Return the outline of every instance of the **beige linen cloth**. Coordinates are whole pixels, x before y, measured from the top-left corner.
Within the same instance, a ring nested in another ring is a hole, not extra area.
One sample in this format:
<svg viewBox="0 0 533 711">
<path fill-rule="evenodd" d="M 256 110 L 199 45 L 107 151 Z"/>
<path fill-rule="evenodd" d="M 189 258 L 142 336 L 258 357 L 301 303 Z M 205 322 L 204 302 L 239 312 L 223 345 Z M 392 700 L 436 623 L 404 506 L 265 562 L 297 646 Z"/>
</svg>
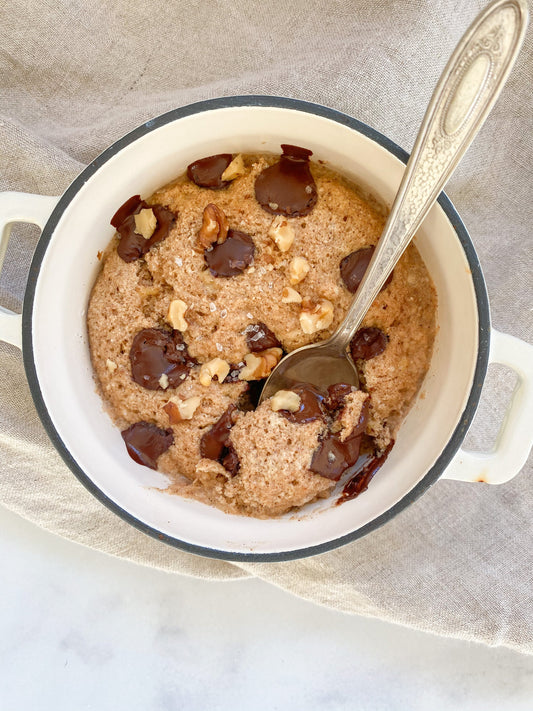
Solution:
<svg viewBox="0 0 533 711">
<path fill-rule="evenodd" d="M 460 36 L 485 3 L 481 0 L 292 0 L 210 0 L 153 0 L 149 3 L 134 0 L 5 0 L 0 11 L 0 188 L 59 196 L 84 166 L 121 135 L 155 115 L 195 101 L 218 96 L 257 93 L 290 96 L 330 106 L 372 125 L 409 151 L 438 76 Z M 531 461 L 513 481 L 500 487 L 439 481 L 417 502 L 374 533 L 343 548 L 312 558 L 277 564 L 230 564 L 192 556 L 151 539 L 117 518 L 87 492 L 65 466 L 47 438 L 36 413 L 25 378 L 20 351 L 0 343 L 0 500 L 3 505 L 50 531 L 105 552 L 168 571 L 209 579 L 236 579 L 254 575 L 302 597 L 342 611 L 376 617 L 440 634 L 533 652 L 533 475 Z M 533 223 L 533 42 L 530 30 L 517 65 L 495 109 L 446 189 L 467 225 L 485 271 L 495 327 L 532 343 L 531 230 Z M 20 311 L 30 257 L 39 235 L 35 227 L 15 227 L 0 282 L 0 304 Z M 502 368 L 492 371 L 468 444 L 472 448 L 490 447 L 514 379 Z"/>
</svg>

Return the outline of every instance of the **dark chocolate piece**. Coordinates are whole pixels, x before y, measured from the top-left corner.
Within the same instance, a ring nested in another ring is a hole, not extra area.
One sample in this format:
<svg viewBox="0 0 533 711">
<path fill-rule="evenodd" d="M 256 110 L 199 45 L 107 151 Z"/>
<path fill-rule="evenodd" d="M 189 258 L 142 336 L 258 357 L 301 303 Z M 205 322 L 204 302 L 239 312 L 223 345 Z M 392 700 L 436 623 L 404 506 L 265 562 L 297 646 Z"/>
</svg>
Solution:
<svg viewBox="0 0 533 711">
<path fill-rule="evenodd" d="M 368 399 L 363 406 L 359 420 L 356 426 L 345 440 L 341 442 L 339 434 L 330 433 L 325 436 L 315 451 L 311 462 L 310 469 L 320 475 L 333 480 L 338 481 L 346 470 L 355 465 L 359 457 L 362 439 L 368 419 Z"/>
<path fill-rule="evenodd" d="M 287 410 L 280 410 L 278 414 L 282 415 L 292 422 L 303 424 L 319 419 L 326 421 L 327 415 L 325 405 L 326 394 L 322 391 L 309 383 L 302 383 L 292 386 L 290 389 L 299 395 L 301 403 L 299 409 L 295 412 L 291 412 Z"/>
<path fill-rule="evenodd" d="M 273 332 L 262 322 L 257 322 L 259 323 L 249 325 L 246 329 L 246 341 L 249 351 L 254 352 L 260 352 L 272 348 L 281 347 L 281 343 Z"/>
<path fill-rule="evenodd" d="M 366 327 L 358 330 L 350 343 L 350 350 L 351 356 L 354 362 L 359 359 L 369 360 L 383 353 L 389 340 L 387 335 L 377 327 Z"/>
<path fill-rule="evenodd" d="M 130 198 L 119 208 L 109 222 L 116 230 L 127 217 L 140 211 L 143 207 L 147 207 L 146 203 L 140 198 L 140 195 L 135 195 Z"/>
<path fill-rule="evenodd" d="M 329 412 L 336 412 L 344 403 L 345 398 L 349 393 L 353 392 L 357 389 L 352 385 L 344 383 L 337 383 L 332 385 L 328 386 L 328 395 L 325 401 L 325 405 Z"/>
<path fill-rule="evenodd" d="M 255 246 L 252 239 L 248 234 L 235 230 L 230 229 L 224 242 L 214 245 L 212 249 L 205 250 L 204 257 L 206 263 L 212 275 L 216 277 L 233 277 L 243 272 L 246 268 L 252 264 L 254 258 Z"/>
<path fill-rule="evenodd" d="M 237 407 L 232 403 L 217 421 L 202 437 L 200 441 L 200 452 L 202 457 L 214 460 L 219 461 L 227 455 L 229 447 L 229 434 L 234 422 L 234 413 Z"/>
<path fill-rule="evenodd" d="M 222 458 L 221 463 L 225 469 L 230 472 L 233 477 L 238 473 L 240 466 L 240 461 L 236 451 L 230 443 L 226 448 L 227 454 Z"/>
<path fill-rule="evenodd" d="M 309 160 L 312 152 L 304 148 L 285 144 L 281 146 L 283 153 L 278 162 L 262 171 L 257 177 L 255 183 L 255 197 L 263 209 L 272 214 L 278 214 L 290 217 L 299 217 L 309 214 L 317 202 L 317 188 L 310 169 Z"/>
<path fill-rule="evenodd" d="M 196 361 L 188 353 L 186 345 L 180 332 L 176 330 L 170 332 L 164 329 L 152 328 L 142 329 L 134 338 L 129 354 L 133 380 L 144 388 L 151 390 L 163 389 L 160 383 L 160 377 L 164 374 L 168 377 L 168 387 L 174 388 L 181 384 Z"/>
<path fill-rule="evenodd" d="M 157 469 L 157 459 L 162 454 L 173 444 L 174 440 L 172 429 L 163 430 L 153 424 L 144 421 L 140 421 L 132 425 L 121 433 L 127 449 L 128 453 L 133 460 L 140 464 L 153 469 Z"/>
<path fill-rule="evenodd" d="M 224 187 L 229 184 L 229 181 L 222 181 L 222 175 L 231 162 L 233 158 L 232 154 L 218 154 L 194 161 L 187 168 L 187 175 L 190 180 L 200 187 L 215 189 L 219 189 Z"/>
<path fill-rule="evenodd" d="M 111 225 L 116 229 L 120 236 L 120 240 L 117 249 L 118 255 L 127 263 L 135 261 L 146 254 L 153 245 L 161 241 L 167 237 L 176 220 L 176 215 L 171 211 L 160 205 L 148 205 L 138 194 L 128 199 L 117 211 L 111 219 Z M 152 209 L 157 222 L 155 230 L 149 239 L 145 239 L 142 235 L 135 231 L 135 216 L 143 209 Z"/>
<path fill-rule="evenodd" d="M 361 282 L 371 260 L 375 247 L 370 246 L 353 252 L 342 259 L 340 263 L 340 269 L 341 277 L 347 289 L 352 293 L 356 292 Z M 392 280 L 394 271 L 391 273 L 381 289 L 382 292 Z"/>
</svg>

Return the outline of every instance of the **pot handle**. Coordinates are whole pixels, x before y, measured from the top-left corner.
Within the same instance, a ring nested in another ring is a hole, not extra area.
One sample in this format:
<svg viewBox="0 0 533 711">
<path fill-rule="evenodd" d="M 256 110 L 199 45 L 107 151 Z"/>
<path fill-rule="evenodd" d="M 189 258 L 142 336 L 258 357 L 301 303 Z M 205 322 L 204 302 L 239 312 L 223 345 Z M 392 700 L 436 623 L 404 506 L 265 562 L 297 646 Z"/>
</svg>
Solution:
<svg viewBox="0 0 533 711">
<path fill-rule="evenodd" d="M 1 271 L 9 240 L 12 224 L 18 222 L 27 222 L 37 224 L 42 230 L 58 201 L 59 197 L 46 196 L 16 192 L 1 192 L 0 197 L 0 271 Z M 0 340 L 14 345 L 22 349 L 22 315 L 13 312 L 0 305 Z"/>
<path fill-rule="evenodd" d="M 491 334 L 489 363 L 499 363 L 510 367 L 518 375 L 518 380 L 502 424 L 493 450 L 489 452 L 475 453 L 460 449 L 444 472 L 441 478 L 472 482 L 477 481 L 492 484 L 499 484 L 507 482 L 519 473 L 528 458 L 533 442 L 533 346 L 515 337 L 492 329 Z"/>
</svg>

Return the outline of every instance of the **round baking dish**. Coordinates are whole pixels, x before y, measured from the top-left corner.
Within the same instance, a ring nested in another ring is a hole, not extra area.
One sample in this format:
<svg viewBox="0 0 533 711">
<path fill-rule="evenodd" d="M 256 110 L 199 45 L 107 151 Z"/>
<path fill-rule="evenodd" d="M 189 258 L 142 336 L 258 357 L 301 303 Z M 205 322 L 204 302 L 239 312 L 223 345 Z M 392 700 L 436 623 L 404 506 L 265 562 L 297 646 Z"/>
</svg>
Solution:
<svg viewBox="0 0 533 711">
<path fill-rule="evenodd" d="M 59 199 L 14 193 L 0 195 L 0 224 L 29 220 L 44 227 L 30 269 L 22 317 L 2 310 L 0 317 L 0 338 L 22 347 L 25 367 L 35 405 L 50 438 L 74 474 L 107 507 L 145 533 L 193 553 L 230 560 L 281 561 L 321 553 L 366 535 L 395 516 L 441 477 L 493 483 L 505 482 L 521 470 L 533 440 L 529 425 L 533 414 L 533 348 L 519 340 L 491 330 L 488 299 L 481 269 L 469 235 L 449 199 L 442 193 L 414 240 L 432 276 L 438 293 L 438 331 L 431 366 L 416 402 L 404 422 L 390 456 L 363 496 L 336 507 L 335 496 L 278 519 L 264 520 L 228 515 L 203 504 L 164 493 L 167 478 L 130 460 L 119 432 L 105 413 L 93 379 L 85 322 L 88 297 L 99 266 L 97 255 L 111 240 L 110 216 L 132 193 L 146 196 L 181 173 L 195 158 L 222 152 L 277 152 L 281 143 L 293 143 L 311 149 L 315 160 L 322 160 L 390 205 L 398 186 L 408 155 L 390 140 L 360 121 L 325 107 L 285 98 L 249 96 L 215 99 L 177 109 L 149 121 L 117 141 L 86 168 Z M 489 360 L 507 364 L 517 372 L 520 380 L 494 452 L 479 455 L 459 449 L 474 415 Z M 9 233 L 5 228 L 0 252 L 3 256 Z"/>
</svg>

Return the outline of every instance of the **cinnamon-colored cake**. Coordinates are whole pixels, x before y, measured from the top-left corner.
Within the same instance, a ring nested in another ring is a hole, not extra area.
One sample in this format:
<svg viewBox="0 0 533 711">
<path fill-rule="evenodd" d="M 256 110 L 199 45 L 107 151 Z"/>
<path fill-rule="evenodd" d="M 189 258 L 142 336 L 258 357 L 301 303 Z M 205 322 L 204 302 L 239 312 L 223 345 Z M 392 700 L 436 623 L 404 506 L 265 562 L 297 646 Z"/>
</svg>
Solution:
<svg viewBox="0 0 533 711">
<path fill-rule="evenodd" d="M 134 195 L 111 218 L 117 233 L 102 258 L 102 268 L 91 294 L 87 319 L 91 353 L 98 386 L 108 412 L 123 434 L 126 455 L 169 476 L 169 492 L 198 499 L 231 513 L 263 517 L 277 516 L 330 494 L 341 477 L 351 476 L 351 491 L 358 493 L 366 487 L 375 463 L 387 453 L 429 367 L 436 327 L 436 294 L 429 275 L 414 245 L 409 246 L 369 311 L 350 347 L 360 375 L 360 390 L 339 384 L 322 393 L 302 383 L 255 407 L 262 382 L 285 352 L 329 337 L 343 318 L 382 230 L 386 216 L 378 204 L 329 168 L 311 161 L 309 150 L 285 145 L 281 156 L 224 154 L 200 159 L 189 166 L 187 173 L 144 200 Z M 354 475 L 361 467 L 361 453 L 366 456 L 366 468 Z"/>
</svg>

